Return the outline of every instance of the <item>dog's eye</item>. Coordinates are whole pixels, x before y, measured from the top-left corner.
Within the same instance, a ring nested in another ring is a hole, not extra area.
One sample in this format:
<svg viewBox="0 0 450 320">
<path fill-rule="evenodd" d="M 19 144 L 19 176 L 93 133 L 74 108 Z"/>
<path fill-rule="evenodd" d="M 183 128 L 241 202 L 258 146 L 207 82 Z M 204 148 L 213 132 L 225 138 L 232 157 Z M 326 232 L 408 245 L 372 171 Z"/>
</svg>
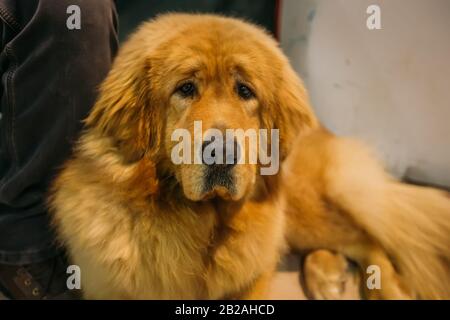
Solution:
<svg viewBox="0 0 450 320">
<path fill-rule="evenodd" d="M 195 84 L 191 82 L 187 82 L 178 87 L 177 92 L 178 92 L 184 97 L 191 97 L 195 94 L 196 88 Z"/>
<path fill-rule="evenodd" d="M 241 83 L 238 83 L 236 89 L 238 94 L 242 99 L 247 100 L 248 100 L 255 97 L 255 96 L 252 90 L 247 86 Z"/>
</svg>

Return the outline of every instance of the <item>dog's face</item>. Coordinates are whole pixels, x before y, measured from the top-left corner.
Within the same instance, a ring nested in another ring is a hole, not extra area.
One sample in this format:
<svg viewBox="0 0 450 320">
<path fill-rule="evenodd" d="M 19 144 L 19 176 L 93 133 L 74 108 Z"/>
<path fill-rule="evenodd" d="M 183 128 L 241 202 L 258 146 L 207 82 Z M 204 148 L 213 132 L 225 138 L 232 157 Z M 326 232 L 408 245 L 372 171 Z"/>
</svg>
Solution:
<svg viewBox="0 0 450 320">
<path fill-rule="evenodd" d="M 208 46 L 203 49 L 193 47 L 193 41 L 187 41 L 183 49 L 172 62 L 166 62 L 175 67 L 167 76 L 171 83 L 171 92 L 168 98 L 169 102 L 166 110 L 165 141 L 166 158 L 171 159 L 171 169 L 182 187 L 185 196 L 194 201 L 207 199 L 218 196 L 227 200 L 238 200 L 248 193 L 255 181 L 257 164 L 245 160 L 238 163 L 238 157 L 247 155 L 250 149 L 249 143 L 242 143 L 235 138 L 227 139 L 226 135 L 227 129 L 244 130 L 252 129 L 255 133 L 262 126 L 259 115 L 260 103 L 257 96 L 257 88 L 246 70 L 250 67 L 235 59 L 239 54 L 243 54 L 242 50 L 236 50 L 236 54 L 222 53 L 212 39 L 202 42 Z M 186 129 L 189 134 L 182 138 L 190 137 L 189 147 L 177 154 L 176 148 L 180 141 L 173 141 L 174 133 L 180 129 Z M 184 163 L 174 164 L 175 158 L 187 152 L 191 153 Z M 208 157 L 213 157 L 212 161 L 208 161 Z M 211 152 L 207 153 L 209 145 Z M 206 50 L 210 45 L 212 49 Z"/>
<path fill-rule="evenodd" d="M 250 39 L 236 38 L 228 34 L 229 29 L 220 27 L 205 33 L 187 29 L 187 34 L 198 34 L 198 37 L 176 37 L 170 46 L 171 50 L 155 67 L 156 73 L 161 75 L 159 81 L 167 86 L 166 98 L 168 102 L 164 108 L 166 123 L 164 131 L 165 152 L 171 168 L 182 187 L 185 197 L 195 201 L 218 196 L 227 200 L 239 200 L 252 189 L 257 173 L 257 163 L 251 163 L 249 152 L 254 152 L 257 148 L 251 150 L 250 140 L 239 141 L 236 137 L 226 137 L 227 131 L 238 130 L 257 133 L 262 126 L 261 114 L 263 85 L 258 77 L 263 71 L 260 64 L 267 64 L 263 53 L 259 51 L 249 52 L 249 47 L 256 44 L 249 43 Z M 173 158 L 179 155 L 173 152 L 180 141 L 173 141 L 173 133 L 180 129 L 187 129 L 191 138 L 191 148 L 182 152 L 190 152 L 190 160 L 180 164 L 174 164 Z M 208 163 L 208 157 L 215 156 L 213 160 Z M 213 150 L 207 155 L 209 145 Z"/>
<path fill-rule="evenodd" d="M 112 135 L 123 163 L 143 161 L 155 161 L 159 170 L 176 178 L 186 198 L 197 201 L 218 197 L 231 201 L 238 201 L 252 192 L 261 170 L 261 151 L 271 156 L 272 161 L 283 160 L 289 150 L 289 144 L 301 129 L 315 125 L 316 121 L 310 111 L 302 85 L 272 39 L 258 28 L 234 19 L 197 15 L 169 15 L 143 26 L 126 44 L 119 55 L 110 74 L 103 85 L 100 98 L 87 121 L 88 125 L 101 130 L 103 134 Z M 279 142 L 270 138 L 270 129 L 279 129 Z M 267 129 L 268 139 L 261 139 L 260 129 Z M 279 144 L 279 153 L 270 154 L 274 143 Z M 238 139 L 236 132 L 246 133 Z"/>
</svg>

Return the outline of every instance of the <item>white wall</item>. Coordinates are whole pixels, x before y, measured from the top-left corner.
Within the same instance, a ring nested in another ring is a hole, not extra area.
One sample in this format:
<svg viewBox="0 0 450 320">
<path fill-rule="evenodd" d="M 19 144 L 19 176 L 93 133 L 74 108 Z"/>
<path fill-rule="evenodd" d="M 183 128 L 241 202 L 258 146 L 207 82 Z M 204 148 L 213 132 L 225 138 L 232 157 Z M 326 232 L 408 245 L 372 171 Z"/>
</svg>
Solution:
<svg viewBox="0 0 450 320">
<path fill-rule="evenodd" d="M 407 176 L 417 180 L 450 187 L 450 0 L 386 0 L 283 0 L 281 43 L 296 70 L 303 76 L 316 112 L 323 123 L 335 133 L 359 137 L 371 144 L 385 161 L 391 172 L 400 177 Z M 371 4 L 378 4 L 381 8 L 382 30 L 368 30 L 366 26 L 367 8 Z"/>
</svg>

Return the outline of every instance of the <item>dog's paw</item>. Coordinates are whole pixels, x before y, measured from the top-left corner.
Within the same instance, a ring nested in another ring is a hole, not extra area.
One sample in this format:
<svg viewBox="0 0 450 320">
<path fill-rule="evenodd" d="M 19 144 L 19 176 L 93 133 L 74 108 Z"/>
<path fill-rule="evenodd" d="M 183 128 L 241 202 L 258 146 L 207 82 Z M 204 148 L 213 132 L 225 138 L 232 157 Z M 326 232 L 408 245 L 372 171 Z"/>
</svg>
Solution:
<svg viewBox="0 0 450 320">
<path fill-rule="evenodd" d="M 346 290 L 352 279 L 352 274 L 349 269 L 349 264 L 347 260 L 343 255 L 325 250 L 318 250 L 309 254 L 306 258 L 303 267 L 304 276 L 305 292 L 308 298 L 318 300 L 334 300 L 349 299 L 346 295 Z"/>
</svg>

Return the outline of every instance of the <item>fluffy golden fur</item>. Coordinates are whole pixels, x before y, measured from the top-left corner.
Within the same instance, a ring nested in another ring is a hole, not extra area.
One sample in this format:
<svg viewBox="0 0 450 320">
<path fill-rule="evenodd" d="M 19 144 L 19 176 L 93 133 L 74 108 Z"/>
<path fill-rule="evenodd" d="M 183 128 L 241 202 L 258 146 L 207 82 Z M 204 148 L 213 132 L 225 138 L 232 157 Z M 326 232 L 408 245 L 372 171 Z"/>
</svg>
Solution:
<svg viewBox="0 0 450 320">
<path fill-rule="evenodd" d="M 438 299 L 448 299 L 450 295 L 449 251 L 450 237 L 450 197 L 443 191 L 400 183 L 386 174 L 370 150 L 359 142 L 351 139 L 336 137 L 323 130 L 301 136 L 285 165 L 284 194 L 288 198 L 286 210 L 288 220 L 286 234 L 291 247 L 301 250 L 328 249 L 342 254 L 358 263 L 363 277 L 362 285 L 368 298 L 401 299 L 415 298 Z M 371 265 L 378 265 L 381 270 L 381 290 L 368 290 L 366 285 L 367 269 Z M 320 295 L 327 296 L 325 291 Z"/>
<path fill-rule="evenodd" d="M 369 298 L 448 298 L 450 285 L 448 267 L 450 235 L 450 202 L 441 191 L 404 185 L 387 176 L 364 147 L 355 142 L 335 137 L 320 126 L 309 105 L 305 89 L 274 40 L 259 28 L 240 20 L 210 15 L 169 14 L 146 23 L 124 44 L 101 90 L 73 155 L 55 181 L 49 202 L 55 227 L 73 262 L 81 267 L 84 298 L 102 299 L 176 299 L 263 298 L 280 256 L 288 245 L 297 250 L 327 249 L 341 254 L 318 254 L 312 261 L 342 268 L 342 255 L 357 261 L 363 272 L 370 263 L 380 265 L 382 272 L 382 289 L 367 292 Z M 205 194 L 200 187 L 204 178 L 203 165 L 174 165 L 169 158 L 174 142 L 169 138 L 174 129 L 185 128 L 192 132 L 194 120 L 202 120 L 204 128 L 279 128 L 282 171 L 274 176 L 259 176 L 257 164 L 237 165 L 234 171 L 234 192 L 218 187 Z M 181 97 L 176 88 L 187 79 L 196 84 L 198 92 L 191 98 Z M 243 82 L 256 94 L 253 99 L 243 100 L 235 94 L 236 82 Z M 331 297 L 326 289 L 312 296 Z M 319 291 L 328 287 L 311 285 L 309 289 Z"/>
</svg>

